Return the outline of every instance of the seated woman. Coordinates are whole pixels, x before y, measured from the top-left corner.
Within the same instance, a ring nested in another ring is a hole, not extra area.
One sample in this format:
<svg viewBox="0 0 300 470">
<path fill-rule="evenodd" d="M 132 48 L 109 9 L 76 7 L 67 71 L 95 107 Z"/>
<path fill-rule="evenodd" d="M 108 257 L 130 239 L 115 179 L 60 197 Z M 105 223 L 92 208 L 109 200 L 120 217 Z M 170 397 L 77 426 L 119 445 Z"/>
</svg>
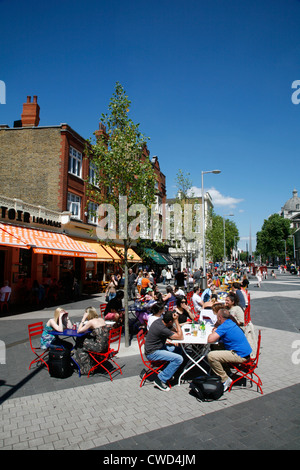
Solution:
<svg viewBox="0 0 300 470">
<path fill-rule="evenodd" d="M 168 293 L 163 296 L 163 300 L 165 304 L 165 306 L 169 307 L 169 303 L 172 302 L 176 303 L 176 299 L 177 299 L 173 292 L 173 290 L 172 286 L 168 285 L 166 288 L 166 292 Z"/>
<path fill-rule="evenodd" d="M 207 302 L 204 302 L 203 308 L 206 309 L 212 309 L 213 305 L 217 302 L 218 297 L 217 294 L 212 294 L 210 298 Z"/>
<path fill-rule="evenodd" d="M 234 292 L 229 292 L 225 299 L 225 305 L 229 310 L 230 314 L 236 319 L 238 326 L 243 327 L 244 325 L 244 313 L 243 309 L 239 306 L 239 300 L 237 294 L 233 293 Z"/>
<path fill-rule="evenodd" d="M 93 365 L 93 361 L 87 351 L 100 352 L 106 352 L 108 348 L 109 329 L 103 319 L 99 317 L 94 307 L 88 307 L 85 311 L 77 331 L 79 334 L 90 330 L 89 334 L 86 335 L 77 339 L 73 357 L 80 367 L 81 374 L 87 375 Z"/>
<path fill-rule="evenodd" d="M 189 320 L 194 321 L 195 317 L 187 303 L 187 299 L 184 297 L 178 297 L 176 301 L 176 306 L 175 311 L 178 315 L 178 320 L 180 324 L 185 323 Z"/>
<path fill-rule="evenodd" d="M 41 349 L 45 349 L 49 348 L 51 344 L 61 344 L 66 347 L 70 349 L 72 348 L 72 345 L 66 341 L 60 340 L 55 336 L 50 333 L 54 330 L 60 332 L 67 328 L 72 328 L 72 323 L 69 319 L 68 314 L 63 308 L 58 307 L 54 313 L 54 318 L 49 319 L 44 328 L 41 338 Z"/>
<path fill-rule="evenodd" d="M 156 320 L 161 317 L 164 312 L 164 303 L 157 303 L 151 307 L 151 314 L 148 319 L 147 325 L 147 329 L 148 331 L 152 323 Z"/>
<path fill-rule="evenodd" d="M 122 300 L 124 297 L 124 292 L 122 291 L 117 291 L 116 296 L 110 300 L 107 304 L 104 312 L 105 320 L 114 321 L 120 326 L 123 322 L 124 316 L 123 309 Z"/>
</svg>

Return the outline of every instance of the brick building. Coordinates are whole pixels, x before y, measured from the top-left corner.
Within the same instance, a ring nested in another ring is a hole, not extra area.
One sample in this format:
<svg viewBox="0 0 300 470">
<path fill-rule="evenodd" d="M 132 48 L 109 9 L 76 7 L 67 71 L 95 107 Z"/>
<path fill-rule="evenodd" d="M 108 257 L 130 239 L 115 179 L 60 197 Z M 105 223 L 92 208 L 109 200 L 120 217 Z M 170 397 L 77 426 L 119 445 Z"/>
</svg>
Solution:
<svg viewBox="0 0 300 470">
<path fill-rule="evenodd" d="M 12 287 L 12 300 L 17 301 L 19 297 L 18 293 L 20 285 L 26 283 L 30 286 L 34 280 L 44 284 L 46 279 L 59 279 L 74 276 L 84 285 L 89 279 L 103 280 L 109 273 L 119 271 L 121 258 L 118 252 L 107 246 L 97 243 L 96 230 L 97 221 L 91 212 L 96 208 L 87 206 L 86 189 L 86 180 L 92 181 L 94 169 L 85 155 L 86 140 L 65 123 L 55 126 L 39 126 L 40 108 L 35 95 L 32 101 L 30 95 L 23 105 L 21 120 L 15 121 L 12 128 L 7 125 L 0 125 L 0 158 L 1 164 L 0 189 L 0 285 L 7 279 Z M 160 170 L 157 156 L 152 162 L 157 179 L 157 197 L 158 203 L 165 201 L 166 195 L 165 176 Z M 137 263 L 142 261 L 132 249 L 133 262 Z M 100 124 L 98 133 L 105 132 Z M 145 158 L 149 158 L 149 152 L 146 148 Z"/>
</svg>

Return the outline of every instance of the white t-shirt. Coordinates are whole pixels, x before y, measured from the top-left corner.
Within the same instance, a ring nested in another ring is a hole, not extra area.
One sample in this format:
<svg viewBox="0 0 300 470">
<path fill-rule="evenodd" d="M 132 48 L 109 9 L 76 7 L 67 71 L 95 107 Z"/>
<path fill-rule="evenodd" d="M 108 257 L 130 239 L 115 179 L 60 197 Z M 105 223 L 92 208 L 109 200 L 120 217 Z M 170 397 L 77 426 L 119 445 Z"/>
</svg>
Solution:
<svg viewBox="0 0 300 470">
<path fill-rule="evenodd" d="M 157 316 L 151 314 L 148 319 L 147 325 L 147 329 L 148 331 L 150 327 L 153 322 L 159 318 L 161 317 Z"/>
<path fill-rule="evenodd" d="M 200 312 L 200 311 L 202 307 L 202 301 L 200 296 L 196 293 L 194 293 L 192 297 L 192 299 L 196 312 Z"/>
<path fill-rule="evenodd" d="M 0 289 L 1 301 L 4 301 L 5 297 L 5 293 L 7 293 L 11 294 L 11 287 L 7 286 L 5 286 Z M 10 296 L 9 294 L 7 301 L 8 299 L 9 301 Z"/>
</svg>

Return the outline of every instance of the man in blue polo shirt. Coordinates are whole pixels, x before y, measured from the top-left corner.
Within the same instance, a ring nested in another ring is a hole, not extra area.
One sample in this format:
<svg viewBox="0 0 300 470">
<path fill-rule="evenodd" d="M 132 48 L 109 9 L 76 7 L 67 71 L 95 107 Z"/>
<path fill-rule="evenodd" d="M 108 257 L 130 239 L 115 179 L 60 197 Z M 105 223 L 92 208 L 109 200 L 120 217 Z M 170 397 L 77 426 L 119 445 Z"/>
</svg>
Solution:
<svg viewBox="0 0 300 470">
<path fill-rule="evenodd" d="M 232 379 L 227 374 L 225 370 L 227 363 L 242 363 L 248 361 L 252 350 L 248 341 L 244 333 L 236 323 L 230 319 L 230 312 L 226 309 L 220 309 L 217 316 L 219 326 L 208 336 L 208 343 L 221 342 L 224 344 L 224 350 L 214 350 L 209 352 L 207 358 L 212 369 L 216 374 L 220 376 L 224 387 L 225 392 L 230 386 Z"/>
</svg>

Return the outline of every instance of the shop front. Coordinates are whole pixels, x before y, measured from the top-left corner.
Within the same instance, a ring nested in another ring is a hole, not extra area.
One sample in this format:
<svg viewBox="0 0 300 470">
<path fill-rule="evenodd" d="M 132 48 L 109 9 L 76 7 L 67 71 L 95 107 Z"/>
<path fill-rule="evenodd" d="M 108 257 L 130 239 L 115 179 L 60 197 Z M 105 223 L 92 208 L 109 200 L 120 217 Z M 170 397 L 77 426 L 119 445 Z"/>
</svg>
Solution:
<svg viewBox="0 0 300 470">
<path fill-rule="evenodd" d="M 62 291 L 68 296 L 70 291 L 74 289 L 74 284 L 80 286 L 86 258 L 95 258 L 96 254 L 92 249 L 62 233 L 6 223 L 0 223 L 0 258 L 1 284 L 7 279 L 12 288 L 11 303 L 19 304 L 28 302 L 40 304 L 41 300 L 47 297 L 51 291 L 55 291 L 54 286 L 57 286 L 57 291 Z"/>
</svg>

